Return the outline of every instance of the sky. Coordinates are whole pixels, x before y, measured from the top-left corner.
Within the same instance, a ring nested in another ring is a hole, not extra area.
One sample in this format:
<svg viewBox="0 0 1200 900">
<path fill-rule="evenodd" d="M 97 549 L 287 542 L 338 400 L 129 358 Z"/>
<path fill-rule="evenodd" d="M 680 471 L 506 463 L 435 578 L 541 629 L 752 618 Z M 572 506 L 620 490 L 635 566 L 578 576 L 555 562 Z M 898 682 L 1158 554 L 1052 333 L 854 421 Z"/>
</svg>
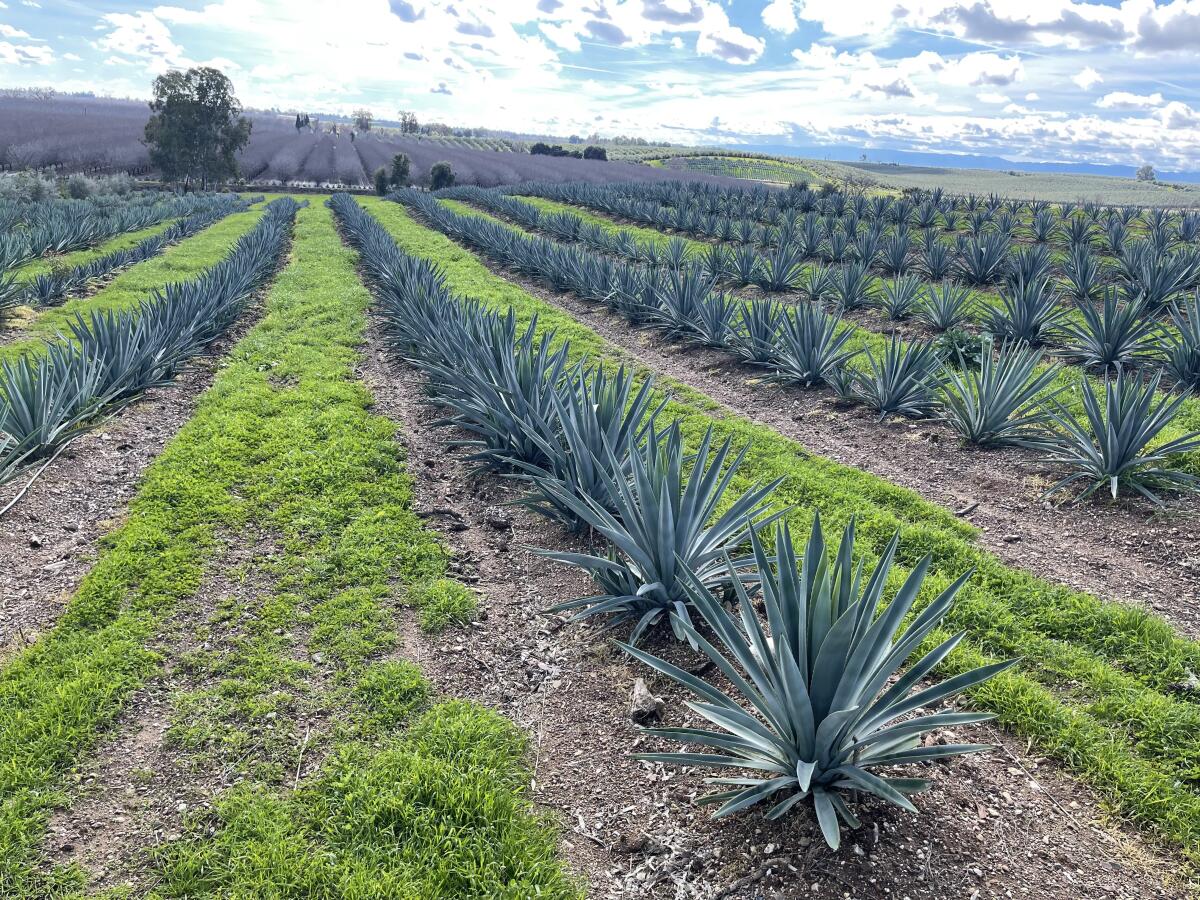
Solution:
<svg viewBox="0 0 1200 900">
<path fill-rule="evenodd" d="M 680 144 L 830 145 L 993 155 L 1016 160 L 1151 164 L 1166 170 L 1200 170 L 1200 0 L 1089 2 L 1058 0 L 591 0 L 179 0 L 166 6 L 122 0 L 0 0 L 0 87 L 36 86 L 130 97 L 148 97 L 153 77 L 173 67 L 210 64 L 230 75 L 245 106 L 340 113 L 364 106 L 386 120 L 409 108 L 421 119 L 529 133 L 631 135 Z"/>
</svg>

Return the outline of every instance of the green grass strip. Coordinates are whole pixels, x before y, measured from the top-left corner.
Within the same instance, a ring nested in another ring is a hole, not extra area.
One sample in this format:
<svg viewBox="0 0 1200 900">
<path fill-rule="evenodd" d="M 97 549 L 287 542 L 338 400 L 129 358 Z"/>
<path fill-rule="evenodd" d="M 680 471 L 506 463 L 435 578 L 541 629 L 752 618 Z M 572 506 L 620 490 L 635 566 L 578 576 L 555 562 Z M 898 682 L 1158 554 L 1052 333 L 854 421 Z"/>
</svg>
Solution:
<svg viewBox="0 0 1200 900">
<path fill-rule="evenodd" d="M 1005 566 L 971 540 L 970 533 L 951 513 L 875 476 L 817 457 L 772 430 L 725 412 L 703 395 L 661 376 L 658 384 L 675 398 L 667 414 L 678 418 L 692 442 L 711 423 L 719 436 L 752 446 L 738 484 L 743 489 L 754 479 L 784 478 L 776 498 L 798 507 L 792 517 L 795 533 L 802 536 L 815 506 L 832 529 L 856 515 L 860 540 L 876 554 L 897 529 L 901 532 L 901 560 L 910 567 L 926 551 L 934 557 L 927 590 L 939 591 L 965 569 L 976 568 L 949 627 L 970 628 L 974 649 L 964 649 L 953 664 L 966 669 L 971 656 L 993 658 L 1020 654 L 1028 658 L 1022 669 L 986 687 L 979 696 L 1005 723 L 1079 772 L 1119 810 L 1200 861 L 1200 797 L 1184 779 L 1195 777 L 1197 706 L 1162 693 L 1200 662 L 1200 646 L 1177 635 L 1167 623 L 1147 613 L 1044 582 L 1025 572 Z M 401 205 L 365 197 L 359 201 L 379 218 L 405 252 L 438 261 L 452 290 L 500 308 L 512 308 L 522 322 L 537 314 L 541 324 L 595 360 L 628 361 L 626 357 L 573 317 L 491 272 L 472 254 L 443 235 L 415 222 Z"/>
<path fill-rule="evenodd" d="M 266 204 L 262 202 L 247 210 L 229 215 L 207 228 L 169 248 L 162 254 L 125 270 L 93 295 L 69 300 L 63 305 L 46 309 L 19 329 L 22 337 L 0 347 L 0 360 L 12 360 L 31 350 L 38 351 L 45 341 L 66 330 L 76 313 L 118 311 L 131 308 L 171 282 L 191 280 L 223 259 L 235 241 L 254 227 L 265 212 Z"/>
<path fill-rule="evenodd" d="M 353 254 L 339 241 L 328 209 L 316 201 L 298 215 L 292 259 L 267 296 L 265 316 L 230 352 L 227 365 L 201 399 L 194 416 L 149 468 L 123 525 L 106 540 L 100 557 L 57 625 L 0 672 L 0 896 L 25 899 L 72 896 L 84 884 L 80 871 L 69 869 L 43 871 L 40 847 L 49 811 L 63 801 L 62 778 L 82 761 L 134 690 L 159 671 L 163 661 L 149 644 L 170 622 L 171 613 L 195 593 L 220 536 L 251 525 L 277 536 L 288 554 L 304 562 L 293 570 L 290 590 L 321 596 L 323 630 L 312 638 L 356 673 L 363 657 L 351 613 L 393 590 L 392 581 L 431 586 L 445 573 L 446 552 L 411 510 L 411 488 L 391 421 L 370 413 L 371 396 L 354 375 L 369 296 L 355 275 Z M 439 811 L 462 838 L 445 861 L 484 859 L 493 871 L 527 875 L 556 897 L 550 886 L 563 883 L 546 826 L 530 818 L 516 785 L 525 781 L 515 738 L 493 721 L 488 732 L 514 752 L 504 766 L 472 772 L 447 755 L 442 775 L 456 774 L 460 791 L 432 782 L 415 808 L 425 817 Z M 402 830 L 403 820 L 359 819 L 369 811 L 335 764 L 313 793 L 295 802 L 295 830 L 326 822 L 327 807 L 310 819 L 307 803 L 343 804 L 337 835 L 313 833 L 311 840 L 337 841 L 346 867 L 363 857 L 355 848 L 372 828 Z M 226 897 L 213 855 L 198 871 L 186 863 L 194 857 L 186 841 L 175 850 L 167 884 L 184 883 Z M 347 747 L 357 777 L 384 802 L 390 770 L 384 760 L 367 766 Z M 466 792 L 489 819 L 456 822 L 447 804 Z M 244 795 L 221 804 L 219 812 L 231 826 L 248 803 L 273 804 L 273 797 Z M 420 847 L 449 844 L 438 822 L 421 818 Z M 311 844 L 293 846 L 288 835 L 287 850 L 307 849 L 329 867 L 330 852 Z M 486 853 L 481 831 L 511 837 Z M 463 718 L 486 720 L 486 713 L 474 709 L 469 716 L 447 714 L 450 730 Z M 234 841 L 229 851 L 248 864 L 244 846 Z M 429 873 L 441 873 L 442 859 L 428 859 Z M 421 749 L 417 761 L 431 767 L 430 749 Z M 431 896 L 416 888 L 410 896 Z"/>
</svg>

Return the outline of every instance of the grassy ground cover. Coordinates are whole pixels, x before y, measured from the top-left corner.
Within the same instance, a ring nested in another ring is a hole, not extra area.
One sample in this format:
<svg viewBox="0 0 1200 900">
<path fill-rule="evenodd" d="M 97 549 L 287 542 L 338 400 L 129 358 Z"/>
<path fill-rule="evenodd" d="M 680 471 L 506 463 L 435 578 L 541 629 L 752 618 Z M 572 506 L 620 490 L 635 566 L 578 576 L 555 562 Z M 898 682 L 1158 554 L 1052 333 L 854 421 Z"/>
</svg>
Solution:
<svg viewBox="0 0 1200 900">
<path fill-rule="evenodd" d="M 229 215 L 200 232 L 169 248 L 162 254 L 125 270 L 93 295 L 68 300 L 65 304 L 45 310 L 25 322 L 14 323 L 14 330 L 20 329 L 20 338 L 0 347 L 0 360 L 14 359 L 28 350 L 39 348 L 45 340 L 66 329 L 77 313 L 126 309 L 149 297 L 154 290 L 172 282 L 190 280 L 222 259 L 235 241 L 253 228 L 265 211 L 266 203 L 260 203 L 245 211 Z"/>
<path fill-rule="evenodd" d="M 862 540 L 877 552 L 894 531 L 901 530 L 903 562 L 910 566 L 926 551 L 935 557 L 928 589 L 936 592 L 968 567 L 976 571 L 948 628 L 969 628 L 972 640 L 949 663 L 946 671 L 963 671 L 988 659 L 1022 655 L 1023 667 L 986 684 L 974 699 L 997 712 L 1000 721 L 1070 767 L 1099 791 L 1112 806 L 1181 849 L 1193 862 L 1200 858 L 1200 798 L 1195 789 L 1200 749 L 1194 730 L 1200 726 L 1200 707 L 1171 693 L 1171 684 L 1200 663 L 1200 646 L 1177 635 L 1166 623 L 1152 615 L 1041 581 L 1030 574 L 1003 565 L 973 542 L 970 529 L 946 511 L 874 476 L 816 457 L 792 440 L 723 410 L 707 397 L 665 378 L 658 385 L 674 399 L 669 408 L 693 442 L 711 422 L 720 436 L 733 435 L 736 444 L 751 443 L 740 487 L 752 481 L 783 478 L 777 499 L 795 506 L 793 531 L 802 539 L 813 507 L 819 508 L 830 529 L 856 515 Z M 406 252 L 438 261 L 452 290 L 502 308 L 512 308 L 523 322 L 537 314 L 540 324 L 595 361 L 628 361 L 623 354 L 565 312 L 489 271 L 474 254 L 412 219 L 401 205 L 366 197 L 359 202 L 376 215 Z"/>
<path fill-rule="evenodd" d="M 553 831 L 528 810 L 523 738 L 509 722 L 482 709 L 454 701 L 435 703 L 416 669 L 386 657 L 397 645 L 392 606 L 398 599 L 421 603 L 428 628 L 463 614 L 461 603 L 439 610 L 447 552 L 411 509 L 411 487 L 391 421 L 371 413 L 371 396 L 354 374 L 369 298 L 320 198 L 299 213 L 291 259 L 268 294 L 264 318 L 237 344 L 192 418 L 149 469 L 123 523 L 113 534 L 58 625 L 0 671 L 0 896 L 18 898 L 74 896 L 85 888 L 86 876 L 76 868 L 45 869 L 40 848 L 49 810 L 64 801 L 63 777 L 81 763 L 136 689 L 162 670 L 164 654 L 151 648 L 155 636 L 176 626 L 224 541 L 269 539 L 271 549 L 248 566 L 267 589 L 222 601 L 194 635 L 213 638 L 213 652 L 195 651 L 179 661 L 197 685 L 174 698 L 168 742 L 200 765 L 234 766 L 243 784 L 219 800 L 212 816 L 190 821 L 183 837 L 157 850 L 151 867 L 156 896 L 573 896 L 576 890 L 556 859 Z M 325 758 L 320 771 L 293 790 L 289 779 L 302 737 L 311 759 Z M 325 723 L 309 736 L 302 722 Z"/>
</svg>

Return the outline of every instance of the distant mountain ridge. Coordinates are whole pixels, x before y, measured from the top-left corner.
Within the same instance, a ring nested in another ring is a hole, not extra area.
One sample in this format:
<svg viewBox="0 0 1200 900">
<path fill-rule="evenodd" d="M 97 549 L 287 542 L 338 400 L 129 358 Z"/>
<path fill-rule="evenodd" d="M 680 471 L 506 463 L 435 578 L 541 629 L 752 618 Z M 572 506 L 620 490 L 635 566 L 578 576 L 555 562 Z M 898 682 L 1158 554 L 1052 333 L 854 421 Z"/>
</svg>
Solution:
<svg viewBox="0 0 1200 900">
<path fill-rule="evenodd" d="M 866 154 L 867 162 L 863 167 L 869 170 L 880 164 L 893 164 L 924 167 L 993 170 L 1106 176 L 1133 179 L 1138 167 L 1134 165 L 1116 165 L 1081 162 L 1038 162 L 1018 161 L 992 156 L 897 150 L 836 145 L 801 146 L 777 144 L 745 144 L 730 149 L 749 150 L 768 154 L 831 160 L 847 164 L 862 165 L 862 156 Z M 1157 180 L 1171 182 L 1200 183 L 1200 172 L 1168 172 L 1156 168 Z"/>
</svg>

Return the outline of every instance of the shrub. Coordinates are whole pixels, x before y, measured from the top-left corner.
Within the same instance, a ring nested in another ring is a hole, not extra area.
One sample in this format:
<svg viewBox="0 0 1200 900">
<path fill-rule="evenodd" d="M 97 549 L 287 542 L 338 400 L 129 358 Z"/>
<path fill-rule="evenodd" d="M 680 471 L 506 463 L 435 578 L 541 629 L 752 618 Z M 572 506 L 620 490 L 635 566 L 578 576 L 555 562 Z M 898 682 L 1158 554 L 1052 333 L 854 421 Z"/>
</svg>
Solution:
<svg viewBox="0 0 1200 900">
<path fill-rule="evenodd" d="M 453 186 L 455 182 L 455 173 L 450 163 L 445 161 L 434 163 L 430 170 L 430 190 L 437 190 Z"/>
<path fill-rule="evenodd" d="M 373 178 L 373 182 L 375 191 L 378 195 L 382 196 L 388 193 L 389 187 L 388 171 L 383 167 L 379 167 L 374 173 Z"/>
</svg>

